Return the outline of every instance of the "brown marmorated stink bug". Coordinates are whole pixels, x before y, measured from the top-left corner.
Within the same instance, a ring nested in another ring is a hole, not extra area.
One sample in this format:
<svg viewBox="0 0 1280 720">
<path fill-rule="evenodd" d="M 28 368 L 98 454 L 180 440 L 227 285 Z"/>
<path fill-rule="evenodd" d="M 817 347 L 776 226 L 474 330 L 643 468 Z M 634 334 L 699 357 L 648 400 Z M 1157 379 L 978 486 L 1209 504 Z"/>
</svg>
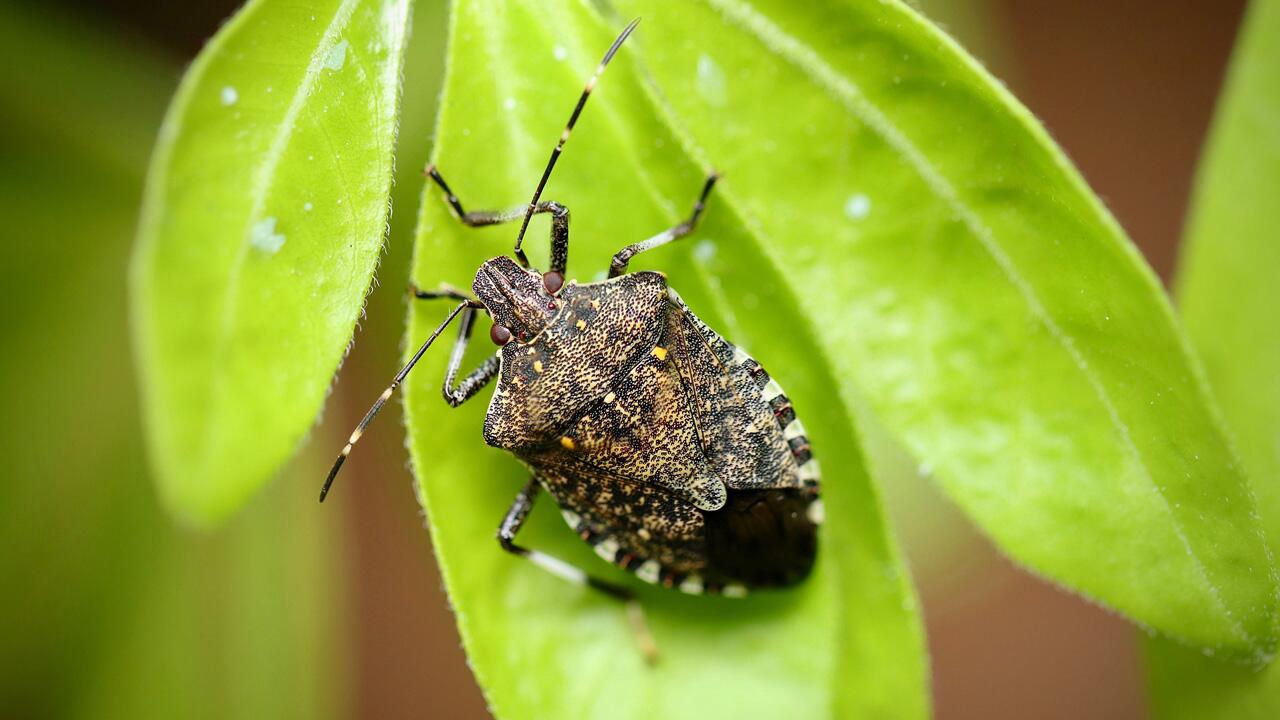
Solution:
<svg viewBox="0 0 1280 720">
<path fill-rule="evenodd" d="M 473 280 L 474 298 L 456 290 L 413 291 L 421 299 L 450 298 L 459 302 L 401 370 L 355 429 L 329 474 L 319 498 L 323 501 L 340 467 L 367 426 L 433 342 L 455 318 L 462 317 L 442 388 L 445 400 L 455 408 L 498 378 L 482 430 L 486 444 L 512 452 L 531 469 L 532 477 L 506 513 L 496 533 L 501 547 L 563 578 L 629 601 L 633 593 L 551 556 L 517 545 L 515 539 L 541 489 L 552 494 L 569 526 L 603 558 L 648 582 L 694 594 L 744 595 L 748 588 L 785 586 L 804 580 L 814 564 L 821 513 L 818 463 L 787 396 L 760 364 L 704 324 L 657 272 L 626 273 L 631 257 L 685 236 L 694 229 L 717 176 L 710 174 L 689 218 L 674 228 L 622 249 L 613 258 L 607 280 L 589 283 L 566 282 L 569 209 L 539 197 L 600 74 L 639 21 L 633 21 L 612 44 L 579 98 L 528 205 L 505 211 L 466 211 L 438 171 L 430 165 L 425 172 L 443 191 L 456 217 L 471 228 L 522 220 L 512 259 L 502 255 L 482 263 Z M 542 274 L 531 268 L 520 245 L 532 214 L 551 214 L 551 268 Z M 490 337 L 500 350 L 455 384 L 478 310 L 493 318 Z"/>
</svg>

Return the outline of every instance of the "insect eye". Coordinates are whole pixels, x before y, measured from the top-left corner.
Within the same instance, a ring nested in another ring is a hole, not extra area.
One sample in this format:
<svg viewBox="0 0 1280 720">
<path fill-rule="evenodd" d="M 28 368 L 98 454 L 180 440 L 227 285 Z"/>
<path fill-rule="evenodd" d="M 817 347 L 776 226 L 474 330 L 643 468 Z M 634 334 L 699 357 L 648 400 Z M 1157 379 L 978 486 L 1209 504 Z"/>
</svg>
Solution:
<svg viewBox="0 0 1280 720">
<path fill-rule="evenodd" d="M 564 278 L 562 274 L 551 270 L 543 275 L 543 284 L 548 293 L 555 294 L 563 287 L 564 282 Z"/>
<path fill-rule="evenodd" d="M 491 340 L 498 346 L 505 346 L 512 338 L 512 334 L 510 330 L 502 325 L 495 324 L 491 326 L 490 333 Z"/>
</svg>

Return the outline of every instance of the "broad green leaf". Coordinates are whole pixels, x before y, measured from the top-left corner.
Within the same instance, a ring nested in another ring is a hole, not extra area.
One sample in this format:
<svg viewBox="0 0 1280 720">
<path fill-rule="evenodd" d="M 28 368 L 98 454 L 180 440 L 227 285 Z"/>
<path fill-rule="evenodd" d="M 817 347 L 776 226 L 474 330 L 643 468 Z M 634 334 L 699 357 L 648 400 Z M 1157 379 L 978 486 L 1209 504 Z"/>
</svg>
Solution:
<svg viewBox="0 0 1280 720">
<path fill-rule="evenodd" d="M 209 42 L 184 79 L 163 126 L 150 173 L 132 275 L 134 327 L 150 449 L 164 502 L 181 518 L 197 524 L 212 524 L 237 508 L 285 462 L 313 421 L 350 337 L 377 262 L 386 225 L 402 53 L 408 25 L 408 0 L 335 0 L 308 4 L 252 0 Z"/>
<path fill-rule="evenodd" d="M 795 590 L 758 593 L 745 600 L 695 597 L 647 586 L 602 562 L 564 525 L 551 499 L 543 496 L 520 540 L 598 574 L 636 587 L 663 656 L 658 667 L 645 667 L 620 605 L 592 590 L 573 586 L 499 550 L 493 531 L 529 473 L 511 456 L 485 446 L 480 435 L 488 391 L 454 411 L 439 396 L 448 347 L 435 346 L 408 381 L 406 395 L 411 451 L 436 549 L 472 666 L 496 714 L 501 718 L 897 717 L 923 717 L 927 712 L 927 670 L 915 601 L 866 473 L 849 413 L 832 390 L 839 382 L 787 285 L 733 207 L 714 195 L 697 236 L 637 259 L 633 266 L 668 270 L 671 283 L 709 323 L 762 361 L 793 397 L 822 461 L 827 517 L 816 574 Z M 436 162 L 467 208 L 506 207 L 526 202 L 585 80 L 622 24 L 603 22 L 586 2 L 567 0 L 524 6 L 469 0 L 454 5 L 448 70 L 437 131 Z M 691 160 L 651 104 L 633 71 L 628 44 L 601 80 L 544 195 L 573 210 L 569 275 L 585 281 L 602 276 L 617 249 L 678 223 L 688 212 L 708 167 Z M 516 226 L 468 230 L 451 217 L 438 191 L 428 187 L 423 205 L 413 279 L 425 287 L 445 282 L 466 288 L 483 259 L 510 251 Z M 442 320 L 448 309 L 439 303 L 416 303 L 412 315 L 411 350 Z M 538 217 L 525 244 L 536 264 L 545 264 L 548 224 Z M 482 320 L 464 365 L 469 368 L 493 351 Z"/>
<path fill-rule="evenodd" d="M 1249 9 L 1199 174 L 1183 252 L 1179 297 L 1189 336 L 1204 360 L 1206 372 L 1219 400 L 1258 498 L 1263 524 L 1270 538 L 1280 538 L 1280 329 L 1275 310 L 1280 304 L 1276 278 L 1280 273 L 1280 244 L 1276 243 L 1275 198 L 1280 197 L 1280 1 L 1256 0 Z M 1272 663 L 1265 671 L 1217 662 L 1163 640 L 1148 644 L 1153 709 L 1160 718 L 1272 718 L 1280 716 L 1280 667 Z"/>
<path fill-rule="evenodd" d="M 886 429 L 867 402 L 859 401 L 855 408 L 855 418 L 863 443 L 869 471 L 883 492 L 889 520 L 899 538 L 923 603 L 940 596 L 949 604 L 968 589 L 987 586 L 987 579 L 978 576 L 990 569 L 990 555 L 983 546 L 984 540 L 961 510 L 941 490 L 931 476 L 932 467 L 915 459 L 896 437 Z M 989 68 L 1007 81 L 1019 69 L 1011 55 L 1008 34 L 1002 24 L 1004 10 L 991 0 L 919 0 L 914 3 L 919 10 Z"/>
<path fill-rule="evenodd" d="M 620 16 L 645 15 L 638 50 L 678 128 L 726 173 L 723 200 L 741 208 L 806 315 L 813 318 L 846 398 L 854 387 L 968 514 L 1014 559 L 1064 585 L 1186 643 L 1249 656 L 1267 654 L 1275 644 L 1276 588 L 1251 495 L 1158 282 L 1104 208 L 1029 113 L 956 45 L 899 1 L 857 0 L 793 3 L 777 0 L 703 0 L 675 5 L 644 0 L 617 0 Z"/>
</svg>

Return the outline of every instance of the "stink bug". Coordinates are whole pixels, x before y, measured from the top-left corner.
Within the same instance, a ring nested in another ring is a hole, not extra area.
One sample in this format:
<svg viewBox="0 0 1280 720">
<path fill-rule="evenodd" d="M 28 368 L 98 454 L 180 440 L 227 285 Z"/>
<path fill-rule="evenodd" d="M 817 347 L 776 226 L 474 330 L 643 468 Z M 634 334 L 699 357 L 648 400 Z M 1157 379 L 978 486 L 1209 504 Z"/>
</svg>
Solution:
<svg viewBox="0 0 1280 720">
<path fill-rule="evenodd" d="M 539 197 L 598 78 L 637 23 L 633 21 L 614 41 L 582 93 L 528 204 L 506 212 L 466 211 L 437 168 L 429 166 L 425 173 L 443 192 L 454 215 L 468 227 L 522 220 L 513 254 L 484 261 L 476 273 L 470 295 L 451 289 L 413 292 L 420 299 L 450 298 L 459 302 L 420 347 L 359 424 L 331 470 L 321 493 L 322 502 L 343 462 L 376 413 L 445 328 L 460 317 L 459 331 L 442 386 L 445 400 L 456 408 L 497 378 L 482 432 L 487 444 L 510 451 L 529 467 L 532 475 L 501 521 L 496 536 L 502 548 L 570 581 L 587 584 L 619 598 L 631 598 L 631 592 L 548 555 L 516 544 L 516 537 L 541 490 L 552 494 L 569 526 L 602 557 L 648 582 L 690 593 L 741 595 L 749 588 L 791 585 L 808 576 L 815 559 L 821 511 L 818 464 L 787 396 L 760 364 L 701 322 L 659 272 L 626 272 L 632 256 L 687 236 L 696 225 L 718 176 L 709 176 L 686 222 L 615 253 L 606 280 L 582 284 L 565 278 L 569 237 L 569 209 Z M 539 212 L 551 215 L 551 263 L 545 274 L 532 269 L 520 245 L 531 217 Z M 459 381 L 457 375 L 479 311 L 492 317 L 491 338 L 499 350 Z"/>
</svg>

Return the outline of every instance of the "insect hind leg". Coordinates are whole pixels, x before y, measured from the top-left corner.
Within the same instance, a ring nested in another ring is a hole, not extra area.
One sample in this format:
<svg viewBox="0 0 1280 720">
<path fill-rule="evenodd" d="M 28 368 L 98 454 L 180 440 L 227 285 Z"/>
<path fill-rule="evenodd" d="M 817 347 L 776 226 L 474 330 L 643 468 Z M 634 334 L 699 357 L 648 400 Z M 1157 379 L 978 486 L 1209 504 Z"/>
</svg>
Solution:
<svg viewBox="0 0 1280 720">
<path fill-rule="evenodd" d="M 669 243 L 690 234 L 695 228 L 705 208 L 706 202 L 712 189 L 719 178 L 718 174 L 714 172 L 707 177 L 699 197 L 689 217 L 677 226 L 645 240 L 627 246 L 613 256 L 608 277 L 616 277 L 626 273 L 631 259 L 636 255 Z"/>
<path fill-rule="evenodd" d="M 518 495 L 504 517 L 497 532 L 497 539 L 503 550 L 529 561 L 544 570 L 571 583 L 588 586 L 626 603 L 628 619 L 644 657 L 651 664 L 656 662 L 658 655 L 656 645 L 644 619 L 643 612 L 632 591 L 622 586 L 593 577 L 581 569 L 556 557 L 516 544 L 515 539 L 528 516 L 541 489 L 541 485 L 536 478 L 531 478 Z"/>
</svg>

